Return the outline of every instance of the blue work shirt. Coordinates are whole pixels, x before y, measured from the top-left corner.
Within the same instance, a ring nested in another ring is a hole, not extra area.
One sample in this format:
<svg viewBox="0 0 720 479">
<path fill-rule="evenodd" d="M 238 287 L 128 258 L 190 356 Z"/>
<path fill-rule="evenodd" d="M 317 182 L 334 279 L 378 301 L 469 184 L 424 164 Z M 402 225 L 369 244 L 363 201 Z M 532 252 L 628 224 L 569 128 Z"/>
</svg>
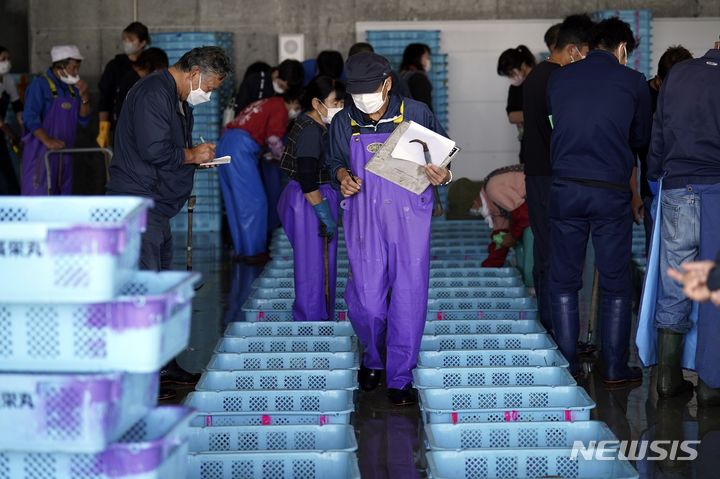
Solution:
<svg viewBox="0 0 720 479">
<path fill-rule="evenodd" d="M 391 92 L 389 105 L 386 112 L 378 123 L 373 123 L 366 114 L 357 109 L 352 101 L 346 102 L 344 109 L 337 113 L 332 122 L 329 133 L 329 152 L 326 165 L 331 177 L 332 184 L 335 188 L 339 188 L 336 175 L 339 168 L 349 168 L 350 142 L 352 134 L 351 123 L 353 119 L 358 123 L 361 133 L 392 133 L 397 126 L 392 120 L 400 116 L 400 106 L 404 101 L 404 121 L 413 121 L 444 136 L 448 136 L 444 129 L 430 110 L 425 104 L 414 100 L 397 96 Z"/>
<path fill-rule="evenodd" d="M 652 139 L 648 161 L 648 178 L 655 181 L 666 171 L 668 176 L 663 180 L 663 187 L 667 189 L 679 189 L 691 184 L 711 184 L 720 183 L 720 96 L 717 91 L 720 84 L 720 49 L 711 49 L 703 57 L 676 64 L 664 81 L 661 88 L 653 128 Z"/>
<path fill-rule="evenodd" d="M 175 81 L 169 71 L 165 70 L 147 76 L 138 82 L 128 93 L 116 127 L 114 155 L 110 168 L 110 180 L 107 186 L 107 194 L 140 196 L 153 199 L 155 203 L 154 212 L 162 217 L 170 218 L 176 215 L 187 201 L 192 190 L 195 166 L 185 164 L 185 148 L 192 148 L 191 135 L 193 124 L 193 113 L 187 102 L 180 101 Z"/>
<path fill-rule="evenodd" d="M 646 146 L 650 139 L 652 115 L 651 98 L 644 75 L 620 64 L 612 53 L 602 50 L 592 50 L 584 60 L 560 68 L 551 75 L 547 91 L 548 109 L 552 119 L 551 158 L 553 177 L 586 180 L 612 184 L 628 189 L 636 157 L 631 149 Z"/>
<path fill-rule="evenodd" d="M 43 122 L 54 102 L 54 98 L 49 85 L 45 77 L 41 75 L 33 80 L 26 90 L 23 114 L 23 122 L 26 132 L 31 133 L 43 126 Z M 45 72 L 55 85 L 58 97 L 72 97 L 70 88 L 72 88 L 76 97 L 80 102 L 80 94 L 78 88 L 62 82 L 53 72 L 51 67 Z M 90 115 L 84 117 L 79 115 L 79 124 L 86 127 L 90 121 Z"/>
</svg>

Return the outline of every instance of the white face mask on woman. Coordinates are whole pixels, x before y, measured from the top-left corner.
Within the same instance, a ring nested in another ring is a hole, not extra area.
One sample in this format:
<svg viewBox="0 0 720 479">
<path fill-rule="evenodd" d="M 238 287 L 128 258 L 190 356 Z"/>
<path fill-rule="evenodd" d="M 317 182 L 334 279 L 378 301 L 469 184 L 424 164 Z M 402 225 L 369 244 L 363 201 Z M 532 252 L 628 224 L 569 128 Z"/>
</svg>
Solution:
<svg viewBox="0 0 720 479">
<path fill-rule="evenodd" d="M 351 95 L 354 103 L 359 110 L 368 115 L 378 112 L 383 106 L 385 102 L 383 91 L 387 80 L 384 81 L 381 91 L 375 93 Z"/>
<path fill-rule="evenodd" d="M 6 61 L 0 61 L 0 75 L 4 75 L 10 72 L 11 68 L 11 64 L 9 60 L 4 60 Z"/>
<path fill-rule="evenodd" d="M 275 93 L 279 95 L 280 95 L 285 93 L 285 91 L 280 85 L 277 80 L 273 80 L 273 88 Z"/>
<path fill-rule="evenodd" d="M 123 50 L 126 55 L 131 55 L 136 53 L 140 51 L 141 49 L 138 43 L 133 41 L 124 41 L 123 44 Z"/>
<path fill-rule="evenodd" d="M 343 109 L 339 107 L 329 107 L 322 103 L 322 105 L 326 108 L 327 112 L 327 115 L 322 115 L 321 113 L 321 117 L 324 123 L 329 125 L 336 114 L 340 112 Z"/>
<path fill-rule="evenodd" d="M 201 88 L 202 80 L 202 74 L 200 74 L 199 81 L 197 90 L 192 88 L 192 78 L 191 81 L 191 89 L 188 96 L 187 101 L 190 105 L 194 106 L 205 103 L 210 101 L 212 92 L 206 92 Z"/>
</svg>

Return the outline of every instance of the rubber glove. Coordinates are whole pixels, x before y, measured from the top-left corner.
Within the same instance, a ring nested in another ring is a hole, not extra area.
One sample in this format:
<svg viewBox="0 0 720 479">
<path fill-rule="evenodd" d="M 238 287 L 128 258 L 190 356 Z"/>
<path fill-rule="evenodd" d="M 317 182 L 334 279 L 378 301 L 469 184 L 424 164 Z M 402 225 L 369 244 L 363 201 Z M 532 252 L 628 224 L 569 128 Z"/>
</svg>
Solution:
<svg viewBox="0 0 720 479">
<path fill-rule="evenodd" d="M 321 223 L 321 230 L 320 235 L 328 238 L 329 239 L 333 237 L 337 232 L 337 224 L 331 213 L 327 200 L 323 199 L 321 203 L 313 206 L 316 215 Z"/>
<path fill-rule="evenodd" d="M 111 124 L 110 121 L 104 120 L 106 121 L 100 121 L 99 126 L 99 133 L 96 139 L 96 142 L 99 147 L 102 148 L 109 146 L 110 142 L 110 128 Z"/>
<path fill-rule="evenodd" d="M 503 231 L 500 232 L 492 236 L 492 240 L 495 244 L 497 249 L 502 248 L 502 244 L 507 233 Z"/>
</svg>

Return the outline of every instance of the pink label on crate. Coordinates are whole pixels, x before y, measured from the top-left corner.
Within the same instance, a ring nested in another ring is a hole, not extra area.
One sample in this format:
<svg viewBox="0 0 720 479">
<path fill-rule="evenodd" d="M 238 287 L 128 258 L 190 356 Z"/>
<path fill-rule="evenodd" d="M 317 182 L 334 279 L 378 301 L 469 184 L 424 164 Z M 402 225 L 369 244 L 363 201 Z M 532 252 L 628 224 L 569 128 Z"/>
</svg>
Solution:
<svg viewBox="0 0 720 479">
<path fill-rule="evenodd" d="M 505 414 L 505 422 L 514 422 L 518 421 L 519 415 L 517 411 L 506 411 Z"/>
<path fill-rule="evenodd" d="M 339 314 L 339 320 L 341 321 L 345 321 L 346 319 L 346 313 L 344 311 L 340 311 Z"/>
<path fill-rule="evenodd" d="M 259 321 L 264 321 L 265 319 L 265 315 L 264 311 L 260 311 L 257 316 Z"/>
<path fill-rule="evenodd" d="M 261 420 L 262 425 L 264 426 L 268 426 L 272 424 L 271 416 L 269 415 L 262 415 Z"/>
<path fill-rule="evenodd" d="M 328 417 L 325 415 L 321 415 L 319 418 L 319 424 L 322 426 L 327 424 L 328 422 Z"/>
<path fill-rule="evenodd" d="M 451 420 L 453 425 L 456 425 L 458 422 L 458 413 L 456 412 L 452 412 L 451 415 Z"/>
<path fill-rule="evenodd" d="M 212 426 L 213 425 L 213 421 L 212 416 L 209 416 L 209 415 L 205 417 L 205 426 L 208 427 Z"/>
<path fill-rule="evenodd" d="M 573 420 L 572 411 L 568 410 L 566 410 L 565 413 L 565 421 L 568 422 L 572 422 Z"/>
<path fill-rule="evenodd" d="M 444 318 L 444 317 L 443 313 L 439 311 L 437 314 L 437 320 L 443 320 Z"/>
</svg>

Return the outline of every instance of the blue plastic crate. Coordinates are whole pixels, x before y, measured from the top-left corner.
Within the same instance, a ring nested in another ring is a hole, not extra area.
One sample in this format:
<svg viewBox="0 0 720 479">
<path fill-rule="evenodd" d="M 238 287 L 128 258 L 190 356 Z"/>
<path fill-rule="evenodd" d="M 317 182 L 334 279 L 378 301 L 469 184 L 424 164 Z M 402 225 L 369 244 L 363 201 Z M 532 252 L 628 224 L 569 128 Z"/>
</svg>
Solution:
<svg viewBox="0 0 720 479">
<path fill-rule="evenodd" d="M 294 288 L 294 280 L 292 271 L 288 271 L 287 277 L 260 276 L 253 282 L 252 287 L 257 289 L 278 288 Z M 343 289 L 346 287 L 347 281 L 347 277 L 337 277 L 337 289 Z"/>
<path fill-rule="evenodd" d="M 264 353 L 301 352 L 305 353 L 316 352 L 351 352 L 356 349 L 354 337 L 346 336 L 342 337 L 245 337 L 220 338 L 215 349 L 215 353 Z"/>
<path fill-rule="evenodd" d="M 587 444 L 591 441 L 614 441 L 618 439 L 605 423 L 598 421 L 580 421 L 578 422 L 538 422 L 526 423 L 510 422 L 499 424 L 477 423 L 451 424 L 429 424 L 425 426 L 426 444 L 429 449 L 435 450 L 486 449 L 511 448 L 571 448 L 576 440 Z"/>
<path fill-rule="evenodd" d="M 497 287 L 493 288 L 458 287 L 452 288 L 441 288 L 437 287 L 429 290 L 429 297 L 436 299 L 482 299 L 513 298 L 529 298 L 529 291 L 522 285 L 517 287 L 505 287 L 501 288 Z"/>
<path fill-rule="evenodd" d="M 320 391 L 302 390 L 296 391 L 200 391 L 190 393 L 183 404 L 198 411 L 191 424 L 196 426 L 274 425 L 327 424 L 349 424 L 350 416 L 354 409 L 353 398 L 353 391 L 345 390 Z"/>
<path fill-rule="evenodd" d="M 225 371 L 250 370 L 316 370 L 359 369 L 359 355 L 355 352 L 339 352 L 337 353 L 270 353 L 214 354 L 211 359 L 206 369 L 210 371 L 220 370 Z"/>
<path fill-rule="evenodd" d="M 430 279 L 430 288 L 503 288 L 524 286 L 521 278 L 515 276 L 510 277 L 498 278 L 434 278 Z"/>
<path fill-rule="evenodd" d="M 511 367 L 491 368 L 418 368 L 413 371 L 413 384 L 417 389 L 467 387 L 501 387 L 554 386 L 572 386 L 577 384 L 566 367 L 543 367 L 533 367 L 515 368 Z"/>
<path fill-rule="evenodd" d="M 352 326 L 349 322 L 318 321 L 316 322 L 297 322 L 275 323 L 244 323 L 240 322 L 232 323 L 226 328 L 225 337 L 252 337 L 277 336 L 354 336 L 354 332 Z"/>
<path fill-rule="evenodd" d="M 293 320 L 292 307 L 293 300 L 289 299 L 258 299 L 248 298 L 242 309 L 245 321 L 254 322 L 263 322 L 267 321 L 272 322 L 287 322 Z M 333 316 L 332 321 L 345 321 L 347 318 L 347 307 L 343 299 L 339 298 L 336 303 L 334 318 Z"/>
<path fill-rule="evenodd" d="M 250 297 L 254 299 L 277 300 L 277 299 L 290 300 L 295 300 L 295 290 L 292 288 L 274 288 L 270 289 L 262 288 L 258 288 L 253 291 Z M 339 288 L 337 295 L 338 297 L 342 297 L 342 292 L 343 288 Z"/>
<path fill-rule="evenodd" d="M 544 333 L 542 334 L 500 334 L 478 335 L 424 335 L 421 342 L 421 351 L 475 350 L 525 350 L 548 349 L 557 349 L 557 346 L 550 335 Z"/>
<path fill-rule="evenodd" d="M 196 274 L 180 272 L 136 272 L 122 287 L 118 295 L 111 301 L 100 303 L 76 301 L 68 302 L 52 298 L 42 301 L 7 303 L 0 302 L 0 336 L 3 340 L 1 371 L 26 372 L 111 372 L 122 371 L 144 373 L 156 372 L 167 362 L 185 349 L 189 340 L 192 300 L 195 294 L 194 287 L 200 276 Z"/>
<path fill-rule="evenodd" d="M 191 415 L 189 409 L 178 407 L 162 407 L 154 410 L 130 428 L 125 435 L 102 452 L 92 454 L 74 453 L 44 453 L 4 452 L 0 453 L 0 470 L 5 478 L 22 479 L 53 479 L 66 478 L 103 479 L 164 479 L 184 476 L 188 451 L 187 434 L 187 426 Z"/>
<path fill-rule="evenodd" d="M 555 367 L 568 367 L 568 362 L 558 349 L 542 349 L 538 350 L 454 350 L 440 351 L 420 351 L 418 362 L 418 368 L 463 368 L 468 367 L 475 368 L 488 367 L 492 368 L 511 367 L 544 367 L 548 366 Z"/>
<path fill-rule="evenodd" d="M 3 385 L 3 409 L 0 420 L 0 451 L 33 452 L 98 453 L 106 449 L 109 444 L 120 439 L 129 428 L 147 414 L 156 405 L 159 377 L 158 373 L 144 374 L 116 373 L 88 374 L 18 374 L 0 373 L 0 381 Z"/>
<path fill-rule="evenodd" d="M 265 370 L 225 371 L 206 371 L 202 376 L 196 387 L 196 391 L 266 390 L 334 390 L 343 389 L 352 390 L 357 388 L 357 372 L 351 369 L 341 370 Z"/>
<path fill-rule="evenodd" d="M 534 386 L 522 388 L 463 388 L 441 389 L 420 389 L 419 394 L 423 419 L 427 424 L 442 423 L 529 422 L 565 421 L 569 422 L 590 420 L 590 411 L 596 405 L 583 388 L 576 386 L 560 386 L 554 387 Z"/>
<path fill-rule="evenodd" d="M 572 459 L 572 449 L 508 449 L 493 451 L 484 450 L 462 451 L 431 451 L 427 455 L 429 477 L 434 479 L 498 478 L 555 477 L 585 479 L 635 479 L 640 477 L 627 460 L 614 460 L 608 461 L 586 460 L 580 456 L 576 459 Z"/>
<path fill-rule="evenodd" d="M 545 333 L 546 331 L 539 320 L 492 320 L 488 321 L 468 320 L 463 321 L 429 321 L 425 324 L 424 335 L 455 335 L 459 334 L 463 335 L 482 334 L 532 334 Z"/>
<path fill-rule="evenodd" d="M 0 197 L 0 285 L 0 302 L 33 302 L 41 298 L 51 298 L 55 301 L 101 302 L 113 300 L 122 286 L 137 269 L 140 247 L 140 237 L 145 228 L 147 209 L 153 204 L 150 200 L 132 197 L 109 196 L 93 197 Z"/>
<path fill-rule="evenodd" d="M 533 298 L 526 297 L 523 298 L 485 299 L 465 298 L 467 299 L 457 298 L 442 299 L 436 298 L 430 298 L 428 301 L 428 311 L 439 311 L 443 312 L 452 311 L 475 311 L 498 310 L 511 310 L 534 309 L 538 308 Z"/>
<path fill-rule="evenodd" d="M 260 452 L 336 451 L 353 452 L 358 449 L 353 427 L 348 425 L 306 425 L 304 426 L 250 426 L 228 427 L 195 427 L 189 429 L 189 450 L 194 453 L 221 452 Z"/>
<path fill-rule="evenodd" d="M 360 474 L 355 453 L 329 451 L 327 452 L 298 452 L 228 453 L 205 453 L 199 454 L 191 453 L 188 457 L 187 479 L 206 479 L 210 478 L 225 479 L 248 478 L 319 478 L 323 477 L 337 479 L 360 479 Z"/>
<path fill-rule="evenodd" d="M 515 268 L 486 268 L 482 267 L 482 261 L 473 260 L 451 259 L 445 260 L 435 260 L 431 261 L 431 278 L 452 277 L 467 277 L 480 278 L 503 277 L 520 277 L 520 272 Z"/>
<path fill-rule="evenodd" d="M 429 311 L 425 319 L 429 322 L 432 321 L 475 321 L 480 320 L 484 321 L 505 320 L 535 320 L 539 317 L 537 310 L 514 310 L 500 311 L 496 310 L 492 311 L 474 311 L 467 310 L 463 311 Z"/>
</svg>

